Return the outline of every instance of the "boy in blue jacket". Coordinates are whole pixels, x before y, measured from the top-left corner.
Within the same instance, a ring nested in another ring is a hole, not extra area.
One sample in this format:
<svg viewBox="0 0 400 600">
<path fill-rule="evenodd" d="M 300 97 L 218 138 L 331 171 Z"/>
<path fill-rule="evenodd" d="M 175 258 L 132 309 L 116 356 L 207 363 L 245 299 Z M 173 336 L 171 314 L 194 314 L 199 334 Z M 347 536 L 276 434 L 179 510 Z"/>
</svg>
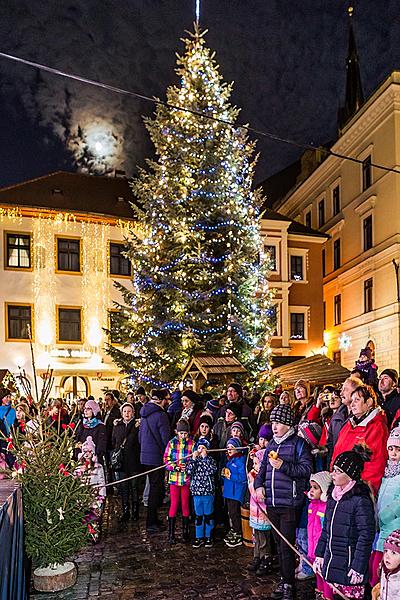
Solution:
<svg viewBox="0 0 400 600">
<path fill-rule="evenodd" d="M 291 544 L 295 544 L 297 522 L 301 513 L 310 476 L 312 472 L 312 458 L 308 444 L 296 434 L 294 427 L 294 413 L 289 405 L 278 405 L 272 410 L 270 418 L 272 425 L 273 438 L 269 443 L 262 462 L 259 473 L 254 483 L 257 498 L 261 501 L 265 500 L 267 506 L 269 520 L 285 537 Z M 281 580 L 269 597 L 274 600 L 292 600 L 295 596 L 294 586 L 295 580 L 295 557 L 293 552 L 287 544 L 274 532 L 279 558 Z"/>
<path fill-rule="evenodd" d="M 231 524 L 231 529 L 228 534 L 224 539 L 224 541 L 228 547 L 234 547 L 242 545 L 241 508 L 245 495 L 247 487 L 246 458 L 240 449 L 241 443 L 238 438 L 230 438 L 227 442 L 226 446 L 227 462 L 221 473 L 223 484 L 223 497 L 225 498 L 229 517 Z"/>
</svg>

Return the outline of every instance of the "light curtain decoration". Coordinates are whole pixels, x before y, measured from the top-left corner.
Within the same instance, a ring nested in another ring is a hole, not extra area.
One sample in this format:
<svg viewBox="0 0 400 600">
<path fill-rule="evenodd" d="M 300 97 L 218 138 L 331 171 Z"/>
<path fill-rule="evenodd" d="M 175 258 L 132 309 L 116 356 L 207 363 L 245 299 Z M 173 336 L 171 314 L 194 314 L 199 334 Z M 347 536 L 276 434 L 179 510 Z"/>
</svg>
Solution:
<svg viewBox="0 0 400 600">
<path fill-rule="evenodd" d="M 33 268 L 34 276 L 33 281 L 34 303 L 35 308 L 34 313 L 35 341 L 41 348 L 53 346 L 56 340 L 56 296 L 55 261 L 55 225 L 54 220 L 40 217 L 32 219 L 33 239 Z"/>
</svg>

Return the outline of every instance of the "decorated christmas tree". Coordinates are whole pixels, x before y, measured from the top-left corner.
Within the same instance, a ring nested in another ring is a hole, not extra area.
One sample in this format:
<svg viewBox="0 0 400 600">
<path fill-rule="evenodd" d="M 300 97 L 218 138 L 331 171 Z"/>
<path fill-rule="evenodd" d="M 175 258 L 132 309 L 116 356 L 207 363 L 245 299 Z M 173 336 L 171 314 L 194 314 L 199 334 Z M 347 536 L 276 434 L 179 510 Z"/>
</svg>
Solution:
<svg viewBox="0 0 400 600">
<path fill-rule="evenodd" d="M 116 363 L 126 372 L 143 381 L 169 382 L 179 377 L 186 361 L 196 353 L 233 354 L 253 373 L 268 367 L 269 337 L 271 330 L 271 296 L 266 279 L 268 260 L 263 255 L 257 212 L 262 199 L 251 190 L 255 164 L 254 143 L 250 142 L 244 129 L 234 126 L 240 111 L 229 103 L 232 87 L 223 82 L 213 55 L 205 44 L 204 35 L 195 25 L 195 30 L 185 41 L 185 53 L 178 60 L 179 85 L 167 89 L 167 105 L 158 104 L 154 119 L 146 119 L 146 126 L 155 147 L 157 161 L 149 160 L 147 170 L 142 170 L 132 185 L 134 195 L 144 209 L 137 215 L 138 227 L 128 242 L 127 254 L 131 260 L 133 276 L 131 289 L 116 283 L 124 299 L 114 320 L 112 337 L 125 347 L 110 345 L 109 352 Z"/>
</svg>

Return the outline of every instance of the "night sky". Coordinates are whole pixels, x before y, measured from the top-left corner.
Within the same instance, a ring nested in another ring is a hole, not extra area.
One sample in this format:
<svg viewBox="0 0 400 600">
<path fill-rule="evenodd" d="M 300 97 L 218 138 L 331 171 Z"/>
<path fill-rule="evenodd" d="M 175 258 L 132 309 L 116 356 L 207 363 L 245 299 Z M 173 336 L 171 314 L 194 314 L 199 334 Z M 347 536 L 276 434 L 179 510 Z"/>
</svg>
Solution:
<svg viewBox="0 0 400 600">
<path fill-rule="evenodd" d="M 209 30 L 206 43 L 214 50 L 225 81 L 235 81 L 232 101 L 242 109 L 241 120 L 261 129 L 305 143 L 323 143 L 335 139 L 338 105 L 343 101 L 348 33 L 346 0 L 202 0 L 201 25 Z M 183 46 L 180 41 L 185 29 L 191 29 L 194 18 L 194 0 L 32 0 L 3 0 L 0 4 L 0 47 L 1 51 L 151 96 L 165 97 L 166 87 L 175 81 L 175 52 L 182 52 Z M 118 166 L 131 176 L 153 151 L 140 116 L 152 114 L 152 105 L 56 77 L 0 58 L 0 186 L 21 181 L 59 169 L 75 170 L 74 156 L 67 148 L 67 140 L 80 126 L 87 130 L 94 126 L 107 127 L 119 154 Z M 369 95 L 392 70 L 400 67 L 400 21 L 399 0 L 362 0 L 355 5 L 354 23 L 365 95 Z M 299 149 L 260 138 L 257 147 L 261 155 L 256 175 L 258 182 L 298 158 Z"/>
</svg>

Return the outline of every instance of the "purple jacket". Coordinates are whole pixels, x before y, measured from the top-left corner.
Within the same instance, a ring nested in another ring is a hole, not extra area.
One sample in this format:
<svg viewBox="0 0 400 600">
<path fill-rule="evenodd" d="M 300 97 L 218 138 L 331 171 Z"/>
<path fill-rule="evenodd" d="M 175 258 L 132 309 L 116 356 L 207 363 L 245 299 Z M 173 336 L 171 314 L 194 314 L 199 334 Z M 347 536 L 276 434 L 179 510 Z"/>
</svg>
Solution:
<svg viewBox="0 0 400 600">
<path fill-rule="evenodd" d="M 141 448 L 140 457 L 140 461 L 142 465 L 160 466 L 163 462 L 163 457 L 165 448 L 169 441 L 171 436 L 169 419 L 167 414 L 162 407 L 155 403 L 150 401 L 144 405 L 140 411 L 141 420 L 139 430 L 139 441 Z"/>
</svg>

